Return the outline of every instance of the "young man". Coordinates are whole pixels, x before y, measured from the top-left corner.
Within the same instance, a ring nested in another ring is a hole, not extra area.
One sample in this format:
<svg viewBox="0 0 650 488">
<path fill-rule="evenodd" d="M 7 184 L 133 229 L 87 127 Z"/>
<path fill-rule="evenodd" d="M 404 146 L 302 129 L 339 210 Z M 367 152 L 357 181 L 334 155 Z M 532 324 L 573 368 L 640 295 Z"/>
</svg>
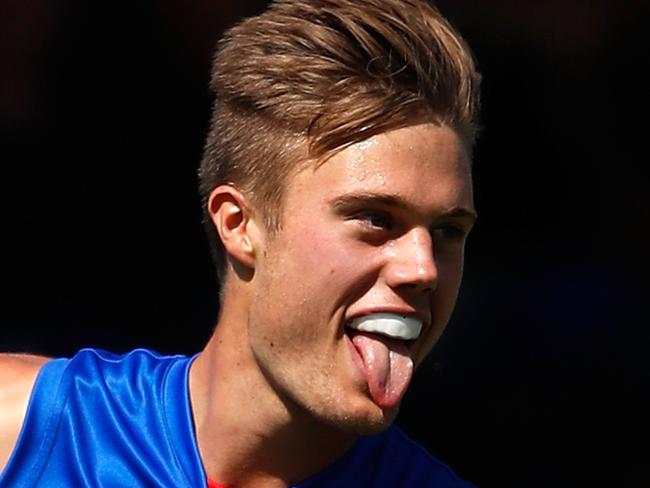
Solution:
<svg viewBox="0 0 650 488">
<path fill-rule="evenodd" d="M 213 335 L 203 351 L 194 357 L 163 357 L 142 349 L 123 356 L 85 349 L 69 360 L 6 355 L 0 365 L 0 466 L 5 466 L 0 486 L 193 486 L 270 487 L 363 486 L 460 487 L 468 486 L 391 424 L 414 371 L 439 338 L 453 309 L 462 273 L 464 243 L 475 218 L 470 171 L 478 80 L 468 49 L 439 13 L 420 0 L 284 0 L 230 30 L 219 45 L 211 84 L 217 96 L 200 176 L 207 226 L 222 286 L 220 315 Z"/>
</svg>

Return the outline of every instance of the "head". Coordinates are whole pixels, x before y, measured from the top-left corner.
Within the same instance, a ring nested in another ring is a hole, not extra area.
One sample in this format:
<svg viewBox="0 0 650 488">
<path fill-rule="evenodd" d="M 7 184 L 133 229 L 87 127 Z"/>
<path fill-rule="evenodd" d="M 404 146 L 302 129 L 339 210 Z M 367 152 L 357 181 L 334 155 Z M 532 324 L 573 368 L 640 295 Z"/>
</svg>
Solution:
<svg viewBox="0 0 650 488">
<path fill-rule="evenodd" d="M 227 271 L 227 257 L 206 207 L 212 190 L 222 184 L 231 184 L 247 195 L 251 204 L 262 217 L 269 232 L 275 232 L 281 224 L 283 198 L 288 178 L 298 166 L 307 162 L 318 164 L 342 149 L 380 133 L 428 120 L 454 128 L 470 154 L 475 139 L 479 80 L 470 52 L 461 38 L 436 9 L 421 0 L 278 0 L 259 16 L 247 19 L 229 30 L 218 44 L 210 85 L 216 95 L 211 125 L 200 170 L 200 191 L 204 202 L 206 231 L 221 282 Z"/>
<path fill-rule="evenodd" d="M 226 296 L 244 296 L 245 339 L 254 360 L 280 399 L 296 411 L 345 431 L 369 432 L 385 427 L 393 419 L 413 367 L 422 361 L 446 325 L 454 305 L 462 271 L 464 242 L 473 220 L 470 161 L 475 132 L 478 77 L 466 45 L 434 8 L 419 0 L 279 0 L 261 15 L 247 20 L 229 30 L 219 45 L 211 83 L 216 95 L 212 124 L 201 169 L 201 185 L 209 230 Z M 379 313 L 408 316 L 422 324 L 422 331 L 416 340 L 388 339 L 380 334 L 354 331 L 350 325 Z"/>
</svg>

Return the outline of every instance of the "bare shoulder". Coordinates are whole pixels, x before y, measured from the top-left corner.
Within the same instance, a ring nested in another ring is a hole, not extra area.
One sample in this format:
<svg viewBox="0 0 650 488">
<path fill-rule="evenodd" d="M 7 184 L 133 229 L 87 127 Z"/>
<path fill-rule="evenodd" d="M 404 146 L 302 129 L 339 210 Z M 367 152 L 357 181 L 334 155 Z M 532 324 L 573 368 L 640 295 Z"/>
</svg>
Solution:
<svg viewBox="0 0 650 488">
<path fill-rule="evenodd" d="M 0 472 L 4 467 L 12 451 L 19 434 L 27 408 L 32 388 L 37 375 L 41 367 L 50 358 L 24 354 L 0 354 Z"/>
</svg>

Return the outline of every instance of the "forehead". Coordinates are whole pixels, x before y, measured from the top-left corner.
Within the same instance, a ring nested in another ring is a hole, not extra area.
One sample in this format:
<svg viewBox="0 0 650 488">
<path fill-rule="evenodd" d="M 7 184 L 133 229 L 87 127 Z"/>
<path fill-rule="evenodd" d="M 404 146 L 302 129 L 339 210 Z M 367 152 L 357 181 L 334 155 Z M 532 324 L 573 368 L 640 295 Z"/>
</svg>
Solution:
<svg viewBox="0 0 650 488">
<path fill-rule="evenodd" d="M 287 204 L 305 205 L 309 199 L 331 200 L 347 194 L 359 194 L 376 195 L 379 199 L 403 201 L 426 212 L 438 209 L 461 207 L 473 208 L 471 176 L 471 164 L 468 153 L 460 137 L 449 126 L 430 123 L 422 123 L 389 131 L 354 144 L 337 153 L 324 163 L 301 168 L 290 180 L 287 186 Z"/>
</svg>

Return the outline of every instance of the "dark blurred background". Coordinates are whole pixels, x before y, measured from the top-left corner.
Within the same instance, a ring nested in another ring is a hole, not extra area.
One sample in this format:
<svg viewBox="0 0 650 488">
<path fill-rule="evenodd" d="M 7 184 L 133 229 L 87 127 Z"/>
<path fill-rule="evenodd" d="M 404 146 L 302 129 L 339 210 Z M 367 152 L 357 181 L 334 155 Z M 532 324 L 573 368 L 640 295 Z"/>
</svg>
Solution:
<svg viewBox="0 0 650 488">
<path fill-rule="evenodd" d="M 479 487 L 650 487 L 648 463 L 648 397 L 650 329 L 647 317 L 650 223 L 646 146 L 649 108 L 648 40 L 650 5 L 648 1 L 553 1 L 540 2 L 447 0 L 436 3 L 473 46 L 483 77 L 483 132 L 476 151 L 475 174 L 479 222 L 469 242 L 465 280 L 454 319 L 435 352 L 419 371 L 398 421 L 415 438 Z M 87 345 L 122 352 L 141 345 L 162 351 L 191 353 L 200 349 L 210 333 L 217 313 L 217 286 L 202 228 L 195 177 L 212 99 L 207 89 L 211 52 L 221 31 L 242 16 L 257 13 L 267 2 L 188 0 L 90 2 L 78 0 L 0 1 L 0 147 L 2 203 L 0 349 L 66 356 Z"/>
</svg>

